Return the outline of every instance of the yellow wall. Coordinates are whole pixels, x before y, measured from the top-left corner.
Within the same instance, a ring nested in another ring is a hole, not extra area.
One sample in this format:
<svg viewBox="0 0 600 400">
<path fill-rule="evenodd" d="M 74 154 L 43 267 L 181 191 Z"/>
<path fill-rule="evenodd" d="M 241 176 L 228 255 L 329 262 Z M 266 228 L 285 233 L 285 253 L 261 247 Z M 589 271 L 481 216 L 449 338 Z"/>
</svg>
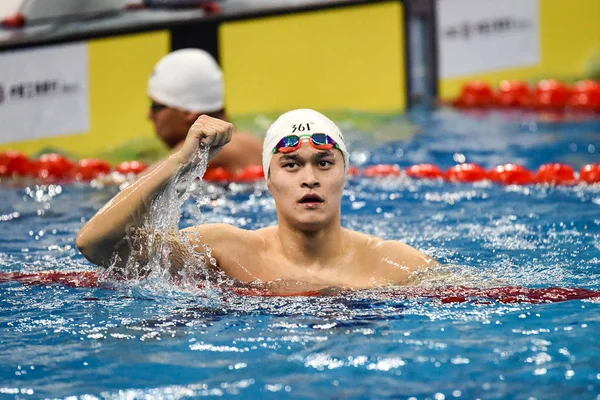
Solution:
<svg viewBox="0 0 600 400">
<path fill-rule="evenodd" d="M 406 106 L 403 10 L 400 1 L 387 1 L 374 4 L 344 7 L 223 23 L 219 29 L 219 44 L 226 87 L 226 108 L 233 117 L 259 113 L 272 113 L 300 107 L 311 107 L 326 111 L 350 110 L 385 113 L 403 111 Z M 89 73 L 90 132 L 2 144 L 0 150 L 15 149 L 31 155 L 44 150 L 55 149 L 77 157 L 97 156 L 115 148 L 129 148 L 130 139 L 155 139 L 152 127 L 146 118 L 149 104 L 146 93 L 147 80 L 156 62 L 170 51 L 170 33 L 165 31 L 118 36 L 88 41 Z"/>
<path fill-rule="evenodd" d="M 600 54 L 600 0 L 576 0 L 568 2 L 564 0 L 539 0 L 540 16 L 540 23 L 541 61 L 538 65 L 524 68 L 517 68 L 453 78 L 441 79 L 440 84 L 440 97 L 446 99 L 456 97 L 465 82 L 476 79 L 485 80 L 495 85 L 504 79 L 521 79 L 526 80 L 547 78 L 572 79 L 579 77 L 584 73 L 588 63 L 593 56 Z"/>
<path fill-rule="evenodd" d="M 403 10 L 400 2 L 386 2 L 375 4 L 316 11 L 225 23 L 220 27 L 219 36 L 220 51 L 226 86 L 226 106 L 230 114 L 237 115 L 284 111 L 295 108 L 308 107 L 324 110 L 355 110 L 381 112 L 391 112 L 404 110 L 406 106 L 406 89 L 404 51 Z"/>
<path fill-rule="evenodd" d="M 31 154 L 46 148 L 55 148 L 81 156 L 88 156 L 121 144 L 128 139 L 136 137 L 153 136 L 153 130 L 146 118 L 149 103 L 146 93 L 146 84 L 155 63 L 170 50 L 170 39 L 168 31 L 148 33 L 94 40 L 88 41 L 89 69 L 90 121 L 91 131 L 80 134 L 30 140 L 18 143 L 2 144 L 0 149 L 14 149 Z"/>
</svg>

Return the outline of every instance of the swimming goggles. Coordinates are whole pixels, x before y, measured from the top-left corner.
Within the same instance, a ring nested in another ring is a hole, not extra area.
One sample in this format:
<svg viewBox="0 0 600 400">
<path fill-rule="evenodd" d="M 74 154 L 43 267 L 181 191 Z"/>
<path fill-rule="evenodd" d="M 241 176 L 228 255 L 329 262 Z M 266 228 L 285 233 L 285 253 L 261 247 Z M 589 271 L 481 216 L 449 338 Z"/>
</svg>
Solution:
<svg viewBox="0 0 600 400">
<path fill-rule="evenodd" d="M 335 147 L 339 149 L 339 145 L 328 135 L 323 133 L 315 133 L 310 135 L 290 135 L 282 138 L 273 149 L 273 154 L 280 153 L 290 153 L 298 150 L 301 146 L 302 141 L 308 141 L 313 148 L 320 150 L 329 150 Z"/>
<path fill-rule="evenodd" d="M 168 108 L 168 106 L 157 102 L 153 100 L 151 102 L 150 109 L 152 113 L 156 113 L 166 108 Z"/>
</svg>

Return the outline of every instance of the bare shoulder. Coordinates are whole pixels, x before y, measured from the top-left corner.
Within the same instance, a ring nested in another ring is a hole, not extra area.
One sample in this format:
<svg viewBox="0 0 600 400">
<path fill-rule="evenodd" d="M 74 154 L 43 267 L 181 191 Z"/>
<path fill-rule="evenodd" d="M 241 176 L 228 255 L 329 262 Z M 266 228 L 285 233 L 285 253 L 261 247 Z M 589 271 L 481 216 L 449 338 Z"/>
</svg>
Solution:
<svg viewBox="0 0 600 400">
<path fill-rule="evenodd" d="M 394 282 L 406 282 L 410 273 L 416 270 L 421 270 L 439 264 L 436 260 L 415 248 L 402 242 L 390 240 L 385 240 L 381 238 L 357 232 L 353 232 L 353 238 L 357 241 L 361 253 L 360 257 L 366 265 L 371 266 L 374 270 L 375 275 L 383 279 Z"/>
<path fill-rule="evenodd" d="M 260 245 L 264 241 L 261 235 L 257 231 L 247 230 L 228 224 L 204 224 L 185 228 L 183 231 L 193 245 L 207 244 L 213 247 L 252 246 L 255 247 Z"/>
<path fill-rule="evenodd" d="M 383 240 L 378 247 L 379 253 L 381 256 L 385 256 L 389 260 L 412 269 L 421 268 L 425 268 L 437 263 L 437 261 L 414 247 L 398 241 L 387 240 Z"/>
<path fill-rule="evenodd" d="M 218 267 L 231 277 L 243 281 L 253 281 L 257 279 L 257 270 L 261 269 L 263 256 L 271 234 L 272 237 L 273 227 L 256 230 L 247 230 L 228 224 L 206 224 L 187 228 L 183 231 L 196 251 L 202 254 L 205 250 L 205 245 L 209 247 Z"/>
<path fill-rule="evenodd" d="M 249 165 L 260 165 L 262 161 L 262 140 L 256 136 L 249 133 L 236 131 L 233 135 L 230 142 L 210 161 L 210 167 L 222 167 L 234 171 L 238 169 L 242 169 Z"/>
</svg>

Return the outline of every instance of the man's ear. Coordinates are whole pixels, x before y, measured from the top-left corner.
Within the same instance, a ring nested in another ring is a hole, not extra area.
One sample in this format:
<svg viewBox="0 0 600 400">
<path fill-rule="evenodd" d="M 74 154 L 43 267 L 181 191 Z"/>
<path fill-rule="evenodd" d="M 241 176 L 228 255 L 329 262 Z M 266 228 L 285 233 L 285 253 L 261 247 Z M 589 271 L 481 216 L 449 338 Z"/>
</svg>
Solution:
<svg viewBox="0 0 600 400">
<path fill-rule="evenodd" d="M 266 181 L 267 188 L 270 192 L 271 190 L 271 185 L 270 176 L 268 174 L 268 171 L 267 171 L 264 173 L 268 175 L 265 175 L 267 176 Z"/>
</svg>

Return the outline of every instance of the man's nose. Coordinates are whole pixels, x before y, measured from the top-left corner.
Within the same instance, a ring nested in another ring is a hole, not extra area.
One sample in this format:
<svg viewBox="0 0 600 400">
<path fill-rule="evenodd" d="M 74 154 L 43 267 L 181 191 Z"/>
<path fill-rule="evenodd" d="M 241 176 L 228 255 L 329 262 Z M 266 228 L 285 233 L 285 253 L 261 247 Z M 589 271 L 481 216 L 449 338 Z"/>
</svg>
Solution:
<svg viewBox="0 0 600 400">
<path fill-rule="evenodd" d="M 315 173 L 314 169 L 312 165 L 306 165 L 304 169 L 304 171 L 302 183 L 302 187 L 305 187 L 310 189 L 321 186 L 320 185 L 320 184 Z"/>
</svg>

